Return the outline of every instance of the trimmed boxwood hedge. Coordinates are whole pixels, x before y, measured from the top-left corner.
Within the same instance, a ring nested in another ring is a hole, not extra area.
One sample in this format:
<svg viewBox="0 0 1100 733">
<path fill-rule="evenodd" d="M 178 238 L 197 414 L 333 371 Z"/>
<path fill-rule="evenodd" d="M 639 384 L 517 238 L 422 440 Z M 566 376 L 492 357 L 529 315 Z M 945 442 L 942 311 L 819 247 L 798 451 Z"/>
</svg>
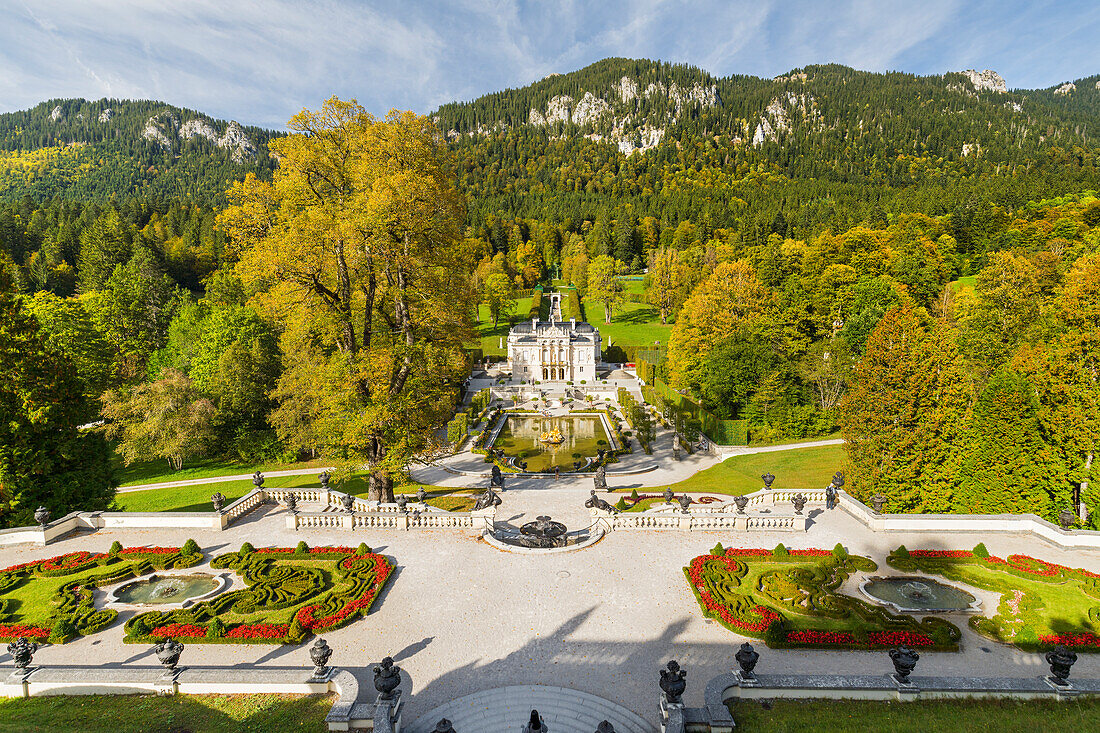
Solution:
<svg viewBox="0 0 1100 733">
<path fill-rule="evenodd" d="M 386 557 L 372 552 L 364 544 L 357 547 L 309 547 L 302 541 L 296 548 L 254 548 L 246 542 L 239 551 L 219 556 L 211 562 L 211 567 L 233 569 L 248 588 L 228 592 L 186 608 L 164 612 L 152 611 L 134 616 L 125 626 L 127 643 L 154 643 L 168 636 L 192 643 L 299 643 L 309 635 L 341 627 L 367 614 L 381 593 L 394 568 Z M 295 608 L 289 623 L 275 623 L 268 617 L 234 624 L 228 620 L 231 615 L 265 614 Z M 306 560 L 325 564 L 321 568 L 303 565 L 295 560 Z"/>
<path fill-rule="evenodd" d="M 109 553 L 94 553 L 79 551 L 9 567 L 0 571 L 0 640 L 7 641 L 24 636 L 57 644 L 64 643 L 80 635 L 89 635 L 109 627 L 117 618 L 117 611 L 110 609 L 95 609 L 92 589 L 148 574 L 156 570 L 191 567 L 201 562 L 204 557 L 194 540 L 188 540 L 183 548 L 137 547 L 125 548 L 113 545 Z M 28 626 L 19 612 L 12 593 L 25 583 L 34 583 L 39 578 L 58 578 L 72 575 L 76 577 L 60 586 L 51 600 L 56 606 L 48 625 Z M 101 567 L 102 572 L 88 572 Z"/>
<path fill-rule="evenodd" d="M 851 555 L 841 546 L 832 550 L 789 550 L 781 545 L 773 549 L 724 549 L 720 543 L 709 554 L 697 557 L 683 570 L 704 614 L 737 633 L 763 639 L 768 646 L 775 648 L 838 648 L 861 649 L 894 646 L 901 643 L 940 650 L 957 650 L 961 632 L 956 626 L 940 618 L 929 617 L 919 621 L 908 615 L 895 615 L 885 609 L 837 592 L 841 584 L 855 571 L 871 572 L 878 566 L 868 558 Z M 750 574 L 751 565 L 770 565 L 749 585 L 743 582 Z M 828 629 L 814 622 L 814 618 L 846 622 L 838 628 L 832 623 Z"/>
</svg>

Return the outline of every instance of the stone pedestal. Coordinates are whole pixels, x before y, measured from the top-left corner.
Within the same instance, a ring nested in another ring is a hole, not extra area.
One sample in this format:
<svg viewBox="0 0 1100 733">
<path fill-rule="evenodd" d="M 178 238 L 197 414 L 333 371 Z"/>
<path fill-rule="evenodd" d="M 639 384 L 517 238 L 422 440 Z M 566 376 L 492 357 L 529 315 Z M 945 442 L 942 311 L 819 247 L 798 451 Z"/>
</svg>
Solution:
<svg viewBox="0 0 1100 733">
<path fill-rule="evenodd" d="M 373 720 L 373 732 L 378 733 L 400 733 L 403 702 L 401 698 L 401 691 L 397 690 L 393 699 L 385 700 L 379 695 L 375 702 Z"/>
<path fill-rule="evenodd" d="M 1059 700 L 1065 700 L 1074 698 L 1080 694 L 1080 691 L 1071 684 L 1073 683 L 1058 684 L 1052 676 L 1049 675 L 1042 678 L 1045 683 L 1057 693 Z"/>
</svg>

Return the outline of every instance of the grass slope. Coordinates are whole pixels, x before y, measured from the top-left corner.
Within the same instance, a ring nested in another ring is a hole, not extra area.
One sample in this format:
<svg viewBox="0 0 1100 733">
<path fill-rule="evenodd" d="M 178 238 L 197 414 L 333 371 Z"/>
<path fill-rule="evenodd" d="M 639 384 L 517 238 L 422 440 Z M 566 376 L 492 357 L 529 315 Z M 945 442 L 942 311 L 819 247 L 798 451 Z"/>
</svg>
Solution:
<svg viewBox="0 0 1100 733">
<path fill-rule="evenodd" d="M 266 733 L 321 733 L 327 730 L 324 719 L 333 702 L 332 695 L 305 696 L 272 694 L 268 695 L 180 695 L 168 697 L 145 695 L 44 696 L 27 699 L 0 698 L 0 733 L 12 733 L 28 731 L 66 731 L 72 733 L 111 731 L 116 733 L 223 733 L 227 731 Z"/>
<path fill-rule="evenodd" d="M 179 471 L 173 470 L 164 459 L 136 462 L 128 466 L 124 466 L 121 458 L 116 452 L 111 460 L 121 487 L 134 486 L 146 484 L 244 474 L 250 474 L 257 469 L 266 472 L 271 471 L 315 468 L 320 472 L 321 467 L 332 464 L 324 459 L 288 464 L 267 464 L 260 466 L 254 464 L 215 458 L 194 460 L 189 462 Z"/>
</svg>

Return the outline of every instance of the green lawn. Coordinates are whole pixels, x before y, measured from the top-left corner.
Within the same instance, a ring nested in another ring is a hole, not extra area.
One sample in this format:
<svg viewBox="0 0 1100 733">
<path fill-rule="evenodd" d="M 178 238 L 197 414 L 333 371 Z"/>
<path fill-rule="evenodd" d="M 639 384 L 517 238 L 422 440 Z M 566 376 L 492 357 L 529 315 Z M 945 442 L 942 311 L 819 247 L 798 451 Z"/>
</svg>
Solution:
<svg viewBox="0 0 1100 733">
<path fill-rule="evenodd" d="M 220 492 L 227 497 L 227 504 L 247 494 L 253 487 L 251 480 L 241 480 L 172 488 L 156 489 L 118 494 L 114 502 L 121 511 L 147 512 L 160 511 L 212 511 L 210 497 L 215 491 Z M 320 483 L 316 475 L 302 475 L 266 478 L 265 486 L 275 488 L 319 487 Z M 370 489 L 366 480 L 363 476 L 355 476 L 335 487 L 357 496 L 365 497 Z M 445 505 L 439 504 L 451 492 L 467 490 L 432 486 L 423 486 L 428 493 L 442 495 L 438 500 L 429 500 L 429 504 L 438 505 L 442 508 L 461 505 L 453 496 Z M 406 485 L 395 487 L 395 492 L 415 494 L 421 484 L 410 483 Z"/>
<path fill-rule="evenodd" d="M 659 341 L 666 345 L 672 329 L 672 323 L 661 325 L 659 311 L 649 304 L 623 302 L 614 312 L 611 325 L 604 323 L 604 312 L 602 304 L 590 299 L 586 299 L 584 305 L 589 322 L 601 331 L 604 351 L 611 345 L 629 345 L 652 348 L 654 341 Z"/>
<path fill-rule="evenodd" d="M 486 304 L 480 304 L 479 309 L 479 322 L 477 328 L 480 347 L 484 355 L 507 355 L 507 338 L 510 326 L 508 314 L 502 314 L 498 325 L 494 328 L 491 315 Z M 531 307 L 532 297 L 517 299 L 515 308 L 510 312 L 517 322 L 525 320 Z"/>
<path fill-rule="evenodd" d="M 815 489 L 825 487 L 838 470 L 845 470 L 846 457 L 843 445 L 824 446 L 732 457 L 671 486 L 673 492 L 709 492 L 736 495 L 748 493 L 764 488 L 760 476 L 769 472 L 776 476 L 775 488 Z M 664 486 L 646 488 L 645 493 L 662 493 Z"/>
<path fill-rule="evenodd" d="M 1003 733 L 1030 733 L 1043 730 L 1086 731 L 1100 729 L 1100 701 L 1094 697 L 1070 701 L 954 700 L 907 702 L 773 700 L 771 710 L 765 710 L 758 702 L 730 702 L 730 710 L 736 722 L 739 733 L 864 733 L 882 731 L 894 733 L 973 733 L 988 731 Z"/>
<path fill-rule="evenodd" d="M 28 698 L 0 698 L 0 733 L 12 733 L 28 731 L 65 731 L 73 733 L 110 731 L 116 733 L 219 733 L 232 732 L 282 733 L 286 731 L 322 733 L 327 730 L 324 719 L 334 701 L 331 695 L 306 696 L 271 694 L 267 695 L 179 695 L 170 697 L 107 695 L 81 696 L 49 696 Z"/>
<path fill-rule="evenodd" d="M 976 276 L 965 276 L 957 279 L 949 284 L 953 291 L 957 291 L 965 287 L 970 288 L 974 288 L 976 285 Z"/>
<path fill-rule="evenodd" d="M 315 467 L 319 470 L 330 463 L 324 459 L 288 464 L 267 464 L 260 466 L 222 459 L 198 459 L 190 461 L 179 471 L 172 470 L 165 459 L 136 462 L 127 467 L 123 465 L 121 457 L 116 453 L 113 457 L 114 466 L 120 486 L 132 486 L 155 483 L 251 473 L 258 469 L 265 472 L 269 471 L 311 468 Z"/>
</svg>

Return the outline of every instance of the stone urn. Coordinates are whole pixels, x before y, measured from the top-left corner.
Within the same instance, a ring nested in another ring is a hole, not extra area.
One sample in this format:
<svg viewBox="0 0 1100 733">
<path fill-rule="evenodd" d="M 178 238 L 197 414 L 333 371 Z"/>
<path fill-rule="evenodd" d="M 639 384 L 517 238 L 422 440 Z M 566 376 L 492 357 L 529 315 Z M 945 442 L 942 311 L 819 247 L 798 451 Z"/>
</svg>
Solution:
<svg viewBox="0 0 1100 733">
<path fill-rule="evenodd" d="M 416 495 L 417 502 L 422 504 L 426 503 L 427 494 L 422 485 L 421 487 L 418 488 Z"/>
<path fill-rule="evenodd" d="M 374 685 L 379 694 L 380 700 L 393 700 L 399 694 L 398 689 L 401 683 L 400 668 L 395 665 L 393 659 L 387 656 L 382 661 L 380 665 L 374 667 Z"/>
<path fill-rule="evenodd" d="M 38 650 L 38 644 L 24 637 L 20 637 L 7 645 L 7 651 L 12 658 L 16 668 L 25 670 L 30 666 L 33 655 Z"/>
<path fill-rule="evenodd" d="M 400 494 L 395 498 L 395 502 L 400 512 L 407 512 L 407 504 L 408 500 L 406 496 L 402 494 Z"/>
<path fill-rule="evenodd" d="M 898 682 L 902 684 L 908 684 L 908 678 L 914 669 L 916 664 L 919 659 L 919 654 L 915 651 L 905 646 L 900 646 L 889 650 L 888 654 L 894 666 Z"/>
<path fill-rule="evenodd" d="M 791 500 L 795 510 L 795 513 L 801 515 L 807 502 L 806 496 L 798 492 Z"/>
<path fill-rule="evenodd" d="M 667 487 L 663 493 L 663 498 L 665 503 L 671 504 L 674 499 L 674 494 L 670 487 Z"/>
<path fill-rule="evenodd" d="M 310 648 L 309 652 L 311 660 L 315 666 L 313 673 L 313 677 L 318 678 L 322 678 L 326 676 L 330 670 L 327 663 L 332 654 L 332 648 L 328 646 L 326 640 L 322 638 L 318 638 Z"/>
<path fill-rule="evenodd" d="M 684 515 L 689 513 L 689 506 L 694 502 L 689 495 L 685 494 L 679 497 L 678 501 L 681 507 L 681 511 Z"/>
<path fill-rule="evenodd" d="M 263 475 L 258 469 L 253 476 L 253 483 L 255 489 L 262 489 L 265 480 Z"/>
<path fill-rule="evenodd" d="M 329 484 L 330 480 L 330 474 L 326 471 L 319 474 L 318 478 L 320 482 L 321 489 L 325 491 L 330 491 L 331 489 Z"/>
<path fill-rule="evenodd" d="M 770 472 L 760 476 L 764 483 L 764 487 L 766 490 L 770 490 L 774 481 L 776 477 Z"/>
<path fill-rule="evenodd" d="M 737 514 L 744 514 L 747 506 L 749 502 L 748 498 L 742 495 L 733 497 L 733 501 L 737 508 Z"/>
<path fill-rule="evenodd" d="M 34 518 L 39 524 L 43 528 L 47 525 L 50 519 L 51 513 L 45 506 L 39 506 L 34 513 Z"/>
<path fill-rule="evenodd" d="M 832 481 L 832 485 L 837 489 L 841 489 L 845 484 L 845 480 L 843 472 L 838 471 L 833 477 Z"/>
<path fill-rule="evenodd" d="M 883 513 L 883 509 L 888 499 L 880 493 L 876 493 L 871 499 L 874 511 L 877 515 Z"/>
<path fill-rule="evenodd" d="M 1051 677 L 1053 682 L 1058 685 L 1063 686 L 1068 684 L 1068 678 L 1071 668 L 1077 659 L 1077 654 L 1071 650 L 1062 645 L 1058 645 L 1052 650 L 1047 652 L 1044 656 L 1045 661 L 1049 664 L 1051 672 Z"/>
<path fill-rule="evenodd" d="M 226 500 L 225 495 L 220 492 L 213 493 L 210 498 L 215 512 L 221 512 Z"/>
<path fill-rule="evenodd" d="M 353 511 L 354 501 L 355 497 L 349 494 L 342 495 L 340 500 L 344 511 L 350 513 Z"/>
<path fill-rule="evenodd" d="M 176 641 L 169 637 L 152 647 L 160 663 L 169 671 L 175 670 L 184 647 L 182 643 Z"/>
<path fill-rule="evenodd" d="M 285 500 L 286 506 L 289 512 L 293 513 L 297 513 L 297 501 L 296 496 L 292 493 L 288 493 Z"/>
<path fill-rule="evenodd" d="M 749 679 L 756 679 L 753 671 L 759 660 L 760 655 L 749 642 L 741 644 L 739 651 L 734 656 L 739 666 L 742 677 Z"/>
<path fill-rule="evenodd" d="M 674 659 L 667 663 L 666 668 L 660 670 L 660 680 L 659 685 L 661 689 L 665 694 L 666 702 L 670 704 L 681 704 L 681 699 L 686 687 L 686 670 L 681 669 L 679 664 Z"/>
<path fill-rule="evenodd" d="M 1077 515 L 1070 509 L 1063 509 L 1058 515 L 1058 520 L 1063 530 L 1069 530 L 1072 525 L 1077 521 Z"/>
</svg>

